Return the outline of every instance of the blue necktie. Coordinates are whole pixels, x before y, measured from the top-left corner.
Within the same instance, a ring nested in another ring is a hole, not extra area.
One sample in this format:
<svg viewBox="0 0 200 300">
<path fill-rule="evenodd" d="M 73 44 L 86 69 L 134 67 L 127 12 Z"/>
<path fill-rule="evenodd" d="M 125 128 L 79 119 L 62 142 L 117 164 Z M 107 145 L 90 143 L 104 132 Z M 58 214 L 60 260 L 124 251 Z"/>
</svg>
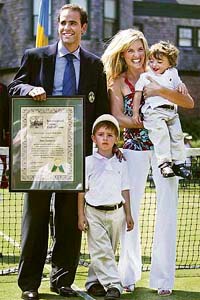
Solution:
<svg viewBox="0 0 200 300">
<path fill-rule="evenodd" d="M 63 90 L 62 94 L 66 96 L 71 96 L 76 94 L 76 78 L 75 71 L 74 67 L 73 60 L 75 57 L 73 54 L 69 53 L 68 53 L 65 57 L 67 61 L 64 73 L 63 80 Z"/>
</svg>

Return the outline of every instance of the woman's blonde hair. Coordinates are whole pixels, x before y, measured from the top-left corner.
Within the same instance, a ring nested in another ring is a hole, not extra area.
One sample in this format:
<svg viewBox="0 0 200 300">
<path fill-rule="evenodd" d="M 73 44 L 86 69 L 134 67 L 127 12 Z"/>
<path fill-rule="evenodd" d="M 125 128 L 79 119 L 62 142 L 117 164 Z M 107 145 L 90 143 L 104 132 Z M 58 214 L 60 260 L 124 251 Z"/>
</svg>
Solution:
<svg viewBox="0 0 200 300">
<path fill-rule="evenodd" d="M 127 70 L 127 66 L 125 61 L 122 55 L 121 54 L 129 48 L 133 42 L 134 42 L 140 39 L 143 44 L 145 52 L 145 57 L 144 68 L 146 68 L 147 59 L 148 45 L 147 41 L 144 36 L 142 32 L 134 29 L 129 28 L 131 29 L 120 30 L 111 40 L 108 46 L 102 56 L 101 59 L 104 65 L 104 70 L 106 74 L 108 82 L 109 82 L 117 78 L 119 75 Z"/>
</svg>

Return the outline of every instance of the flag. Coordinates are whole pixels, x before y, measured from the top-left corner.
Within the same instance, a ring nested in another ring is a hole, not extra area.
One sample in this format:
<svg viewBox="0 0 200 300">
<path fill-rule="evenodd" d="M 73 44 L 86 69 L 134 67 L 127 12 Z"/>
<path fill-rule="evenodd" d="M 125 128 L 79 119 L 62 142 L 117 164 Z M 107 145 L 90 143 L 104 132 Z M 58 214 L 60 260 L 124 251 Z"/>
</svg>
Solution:
<svg viewBox="0 0 200 300">
<path fill-rule="evenodd" d="M 40 6 L 39 13 L 37 29 L 36 42 L 36 47 L 40 47 L 48 45 L 48 28 L 49 10 L 49 0 L 41 0 L 40 2 Z"/>
</svg>

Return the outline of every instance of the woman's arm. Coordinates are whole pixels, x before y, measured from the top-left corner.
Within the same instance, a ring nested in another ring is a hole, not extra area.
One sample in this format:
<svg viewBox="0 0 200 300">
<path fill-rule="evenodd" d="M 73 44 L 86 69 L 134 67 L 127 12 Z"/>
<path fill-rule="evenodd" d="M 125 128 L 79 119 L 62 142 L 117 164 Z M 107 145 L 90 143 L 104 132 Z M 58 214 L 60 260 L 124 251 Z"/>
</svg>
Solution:
<svg viewBox="0 0 200 300">
<path fill-rule="evenodd" d="M 183 94 L 175 90 L 173 90 L 163 87 L 150 77 L 147 78 L 150 80 L 150 84 L 147 85 L 144 89 L 143 93 L 145 100 L 147 97 L 154 96 L 160 96 L 164 98 L 165 98 L 173 103 L 178 105 L 178 106 L 190 109 L 194 107 L 194 101 L 192 97 L 191 97 L 189 93 L 185 94 Z"/>
<path fill-rule="evenodd" d="M 121 88 L 120 80 L 118 79 L 114 81 L 114 83 L 108 87 L 108 91 L 112 115 L 118 120 L 120 127 L 125 128 L 141 128 L 141 125 L 136 125 L 134 119 L 124 114 L 124 102 L 122 93 Z"/>
<path fill-rule="evenodd" d="M 133 102 L 134 100 L 133 113 L 133 118 L 136 124 L 140 125 L 142 123 L 139 111 L 141 103 L 142 95 L 142 91 L 135 91 L 134 99 Z"/>
</svg>

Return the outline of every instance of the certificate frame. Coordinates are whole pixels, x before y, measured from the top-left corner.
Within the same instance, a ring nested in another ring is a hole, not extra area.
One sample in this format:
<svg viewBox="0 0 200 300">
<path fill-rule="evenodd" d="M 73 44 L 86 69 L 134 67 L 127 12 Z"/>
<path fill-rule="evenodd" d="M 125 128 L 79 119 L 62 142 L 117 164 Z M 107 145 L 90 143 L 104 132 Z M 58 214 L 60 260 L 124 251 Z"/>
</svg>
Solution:
<svg viewBox="0 0 200 300">
<path fill-rule="evenodd" d="M 71 96 L 73 97 L 53 96 L 47 97 L 46 101 L 36 101 L 29 97 L 19 96 L 15 96 L 11 98 L 11 142 L 9 159 L 10 163 L 9 190 L 15 192 L 37 191 L 68 192 L 80 192 L 85 190 L 85 169 L 84 120 L 85 108 L 83 95 Z"/>
</svg>

